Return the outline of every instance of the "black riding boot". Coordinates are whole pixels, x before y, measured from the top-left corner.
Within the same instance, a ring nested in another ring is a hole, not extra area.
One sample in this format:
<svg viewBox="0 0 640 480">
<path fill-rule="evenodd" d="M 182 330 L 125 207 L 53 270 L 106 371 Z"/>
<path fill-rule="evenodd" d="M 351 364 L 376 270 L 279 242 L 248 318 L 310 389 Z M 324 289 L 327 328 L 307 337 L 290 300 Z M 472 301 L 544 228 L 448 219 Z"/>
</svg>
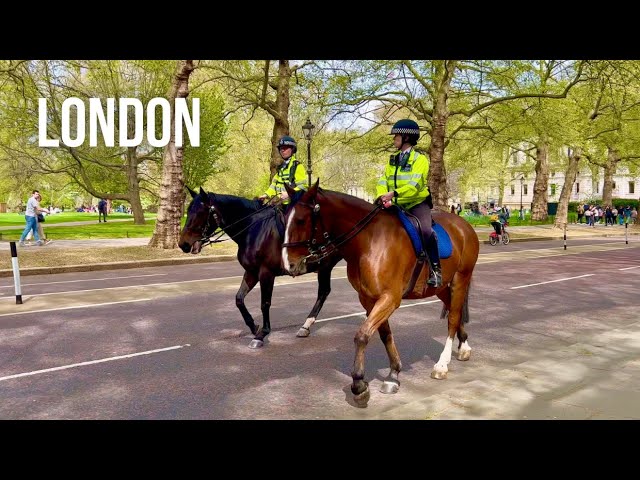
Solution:
<svg viewBox="0 0 640 480">
<path fill-rule="evenodd" d="M 437 240 L 435 233 L 433 233 L 426 242 L 425 247 L 428 256 L 430 267 L 430 275 L 427 284 L 436 288 L 442 286 L 442 275 Z"/>
</svg>

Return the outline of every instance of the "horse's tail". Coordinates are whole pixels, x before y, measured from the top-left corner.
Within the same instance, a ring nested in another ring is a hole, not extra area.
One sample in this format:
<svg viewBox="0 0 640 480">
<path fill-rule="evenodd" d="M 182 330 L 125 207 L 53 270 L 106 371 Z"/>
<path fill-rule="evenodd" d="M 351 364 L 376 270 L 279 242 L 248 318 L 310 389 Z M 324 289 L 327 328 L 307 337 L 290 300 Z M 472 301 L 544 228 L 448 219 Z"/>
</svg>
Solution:
<svg viewBox="0 0 640 480">
<path fill-rule="evenodd" d="M 464 324 L 469 323 L 470 318 L 469 313 L 469 293 L 471 285 L 471 279 L 466 291 L 465 298 L 462 308 L 461 315 L 461 322 Z M 440 318 L 445 319 L 449 312 L 444 303 Z"/>
</svg>

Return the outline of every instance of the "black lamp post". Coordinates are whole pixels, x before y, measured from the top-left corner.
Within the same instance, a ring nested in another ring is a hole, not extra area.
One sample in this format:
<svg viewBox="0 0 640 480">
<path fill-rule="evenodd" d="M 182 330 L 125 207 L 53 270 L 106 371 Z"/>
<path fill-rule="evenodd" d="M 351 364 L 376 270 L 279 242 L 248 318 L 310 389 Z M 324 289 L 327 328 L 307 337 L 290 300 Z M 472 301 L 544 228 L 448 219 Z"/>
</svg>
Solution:
<svg viewBox="0 0 640 480">
<path fill-rule="evenodd" d="M 524 220 L 523 207 L 523 190 L 524 176 L 523 174 L 520 178 L 521 192 L 520 212 L 520 217 L 523 221 Z"/>
<path fill-rule="evenodd" d="M 309 118 L 307 118 L 306 122 L 302 127 L 304 134 L 306 141 L 307 139 L 308 153 L 308 162 L 307 166 L 308 174 L 308 187 L 311 187 L 312 168 L 311 151 L 311 143 L 315 126 L 311 123 Z"/>
</svg>

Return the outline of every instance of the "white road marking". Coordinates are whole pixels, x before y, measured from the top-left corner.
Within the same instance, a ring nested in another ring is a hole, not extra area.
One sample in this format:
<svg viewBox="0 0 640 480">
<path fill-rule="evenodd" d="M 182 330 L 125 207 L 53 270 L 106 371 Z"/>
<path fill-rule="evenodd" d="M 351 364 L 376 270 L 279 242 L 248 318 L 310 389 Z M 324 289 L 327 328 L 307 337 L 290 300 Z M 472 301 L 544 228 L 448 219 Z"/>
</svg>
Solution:
<svg viewBox="0 0 640 480">
<path fill-rule="evenodd" d="M 316 323 L 325 322 L 345 318 L 362 315 L 366 315 L 366 312 L 361 312 L 332 317 L 329 318 L 316 320 L 315 324 Z M 398 308 L 406 308 L 415 306 L 420 305 L 435 303 L 441 300 L 430 300 L 432 301 L 418 302 L 411 304 L 406 305 L 402 305 Z"/>
<path fill-rule="evenodd" d="M 518 286 L 514 287 L 510 287 L 510 289 L 518 289 L 523 288 L 540 285 L 552 283 L 565 281 L 573 279 L 581 278 L 596 275 L 594 274 L 586 274 L 584 275 L 580 275 L 580 276 L 558 279 L 550 281 L 537 283 Z"/>
<path fill-rule="evenodd" d="M 118 277 L 98 278 L 89 279 L 71 280 L 51 282 L 47 282 L 26 284 L 23 283 L 22 286 L 36 286 L 41 285 L 60 284 L 65 283 L 84 282 L 95 281 L 110 280 L 132 278 L 144 277 L 157 276 L 165 276 L 168 274 L 152 274 L 142 275 L 122 276 Z M 0 286 L 0 288 L 9 288 L 13 286 L 9 285 L 7 286 Z"/>
<path fill-rule="evenodd" d="M 621 271 L 625 270 L 628 270 L 638 268 L 640 268 L 640 265 L 636 266 L 635 266 L 623 268 L 617 269 Z"/>
<path fill-rule="evenodd" d="M 184 345 L 180 345 L 130 354 L 96 360 L 56 367 L 34 371 L 0 377 L 0 381 L 3 381 L 11 379 L 51 372 L 84 366 L 129 358 L 156 353 L 178 349 L 190 346 L 190 344 L 186 344 Z"/>
<path fill-rule="evenodd" d="M 73 309 L 86 308 L 90 308 L 102 306 L 134 302 L 149 301 L 153 298 L 144 298 L 142 299 L 137 299 L 120 301 L 103 303 L 95 304 L 88 304 L 73 306 L 56 308 L 26 311 L 7 313 L 0 314 L 0 317 L 7 316 L 13 316 L 17 315 L 26 314 L 57 311 Z"/>
<path fill-rule="evenodd" d="M 44 293 L 27 296 L 26 298 L 34 297 L 38 297 L 50 295 L 57 295 L 67 293 L 81 293 L 97 291 L 104 291 L 120 289 L 129 289 L 137 287 L 143 287 L 167 285 L 190 283 L 208 281 L 214 281 L 232 279 L 241 279 L 243 276 L 232 276 L 230 277 L 225 277 L 206 279 L 187 280 L 175 282 L 165 282 L 130 286 L 126 286 L 102 288 L 80 290 L 76 290 Z M 0 297 L 0 300 L 14 298 L 10 296 L 11 297 Z"/>
</svg>

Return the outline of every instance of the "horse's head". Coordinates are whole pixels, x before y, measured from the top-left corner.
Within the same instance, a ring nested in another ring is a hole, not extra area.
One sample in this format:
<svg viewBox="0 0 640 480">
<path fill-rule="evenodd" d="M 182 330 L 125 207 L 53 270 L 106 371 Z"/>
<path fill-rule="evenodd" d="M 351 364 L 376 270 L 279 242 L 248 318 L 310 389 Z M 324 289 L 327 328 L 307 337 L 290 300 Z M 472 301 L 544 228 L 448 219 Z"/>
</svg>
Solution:
<svg viewBox="0 0 640 480">
<path fill-rule="evenodd" d="M 178 246 L 186 253 L 198 254 L 201 251 L 203 240 L 211 235 L 219 227 L 218 220 L 210 195 L 205 192 L 202 187 L 199 194 L 187 187 L 188 190 L 192 197 L 192 200 L 187 209 L 187 219 L 180 235 Z"/>
<path fill-rule="evenodd" d="M 288 185 L 284 185 L 292 200 L 286 213 L 285 221 L 286 227 L 282 253 L 283 267 L 290 275 L 295 276 L 307 273 L 307 258 L 315 246 L 323 243 L 322 233 L 318 227 L 320 220 L 320 206 L 318 199 L 319 178 L 308 191 L 302 193 L 293 191 Z"/>
</svg>

